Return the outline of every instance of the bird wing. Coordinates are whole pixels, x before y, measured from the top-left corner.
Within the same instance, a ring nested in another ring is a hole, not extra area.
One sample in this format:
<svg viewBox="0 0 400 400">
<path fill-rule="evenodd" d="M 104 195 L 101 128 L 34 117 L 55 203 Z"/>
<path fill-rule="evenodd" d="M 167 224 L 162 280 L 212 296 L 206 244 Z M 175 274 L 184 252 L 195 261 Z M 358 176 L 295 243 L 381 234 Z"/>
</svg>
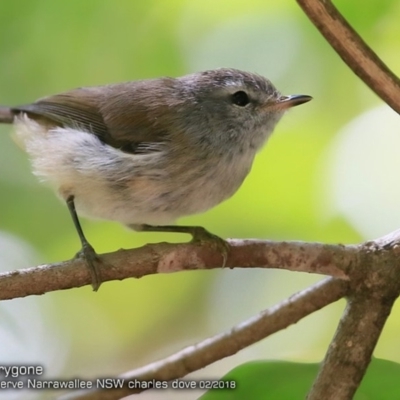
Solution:
<svg viewBox="0 0 400 400">
<path fill-rule="evenodd" d="M 161 145 L 168 137 L 168 118 L 164 118 L 158 113 L 166 113 L 166 108 L 148 98 L 150 92 L 140 85 L 135 92 L 135 82 L 131 83 L 97 87 L 80 88 L 41 99 L 33 103 L 12 108 L 14 114 L 25 112 L 31 117 L 40 121 L 44 121 L 51 125 L 80 129 L 95 135 L 104 143 L 130 153 L 146 153 L 159 150 Z"/>
<path fill-rule="evenodd" d="M 108 129 L 100 112 L 94 93 L 89 89 L 82 88 L 44 98 L 30 104 L 16 107 L 12 109 L 14 113 L 24 112 L 33 117 L 38 116 L 46 119 L 58 126 L 80 128 L 96 135 L 101 139 L 106 138 Z"/>
</svg>

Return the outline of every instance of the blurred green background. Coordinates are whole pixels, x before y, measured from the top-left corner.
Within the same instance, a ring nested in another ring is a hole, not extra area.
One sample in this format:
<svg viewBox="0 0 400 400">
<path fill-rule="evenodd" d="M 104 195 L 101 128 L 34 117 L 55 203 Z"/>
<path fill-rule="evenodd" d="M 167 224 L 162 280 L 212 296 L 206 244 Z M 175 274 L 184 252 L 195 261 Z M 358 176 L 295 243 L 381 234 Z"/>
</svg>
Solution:
<svg viewBox="0 0 400 400">
<path fill-rule="evenodd" d="M 235 196 L 207 213 L 183 219 L 179 223 L 201 225 L 223 237 L 353 243 L 383 235 L 400 226 L 400 192 L 397 175 L 400 129 L 398 119 L 346 66 L 315 29 L 294 1 L 234 0 L 149 0 L 145 2 L 125 0 L 72 0 L 68 1 L 36 0 L 0 1 L 0 104 L 14 105 L 76 87 L 164 76 L 177 76 L 196 71 L 220 67 L 234 67 L 265 75 L 285 94 L 305 93 L 315 97 L 312 102 L 291 111 L 286 115 L 266 147 L 258 155 L 250 175 Z M 0 359 L 12 363 L 29 361 L 47 366 L 46 376 L 88 378 L 114 375 L 157 359 L 230 327 L 317 281 L 322 277 L 284 271 L 252 270 L 223 270 L 179 273 L 104 284 L 96 295 L 89 287 L 5 302 L 0 305 L 0 315 L 4 316 L 0 336 L 7 345 L 0 349 Z M 0 266 L 3 271 L 68 259 L 79 249 L 79 242 L 65 205 L 31 174 L 28 159 L 12 141 L 10 126 L 0 126 Z M 307 318 L 298 324 L 226 360 L 217 363 L 194 376 L 217 377 L 244 361 L 260 358 L 313 361 L 321 360 L 334 331 L 345 302 L 340 302 Z M 334 2 L 358 31 L 394 71 L 400 72 L 400 3 L 394 0 L 340 1 Z M 132 232 L 116 223 L 83 220 L 83 226 L 89 240 L 99 253 L 140 246 L 150 242 L 188 240 L 186 236 Z M 396 306 L 374 355 L 399 362 L 400 309 Z M 196 398 L 198 393 L 142 393 L 139 398 Z"/>
</svg>

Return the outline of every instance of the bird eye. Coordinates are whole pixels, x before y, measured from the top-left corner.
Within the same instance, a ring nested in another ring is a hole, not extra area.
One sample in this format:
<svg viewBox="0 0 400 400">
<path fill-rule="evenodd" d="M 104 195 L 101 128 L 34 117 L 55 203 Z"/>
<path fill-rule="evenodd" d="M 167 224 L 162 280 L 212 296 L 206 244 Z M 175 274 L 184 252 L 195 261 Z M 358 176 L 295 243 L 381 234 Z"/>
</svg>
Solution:
<svg viewBox="0 0 400 400">
<path fill-rule="evenodd" d="M 246 92 L 242 91 L 237 91 L 239 92 L 235 92 L 232 96 L 232 103 L 236 105 L 242 107 L 246 106 L 250 101 L 248 96 Z"/>
</svg>

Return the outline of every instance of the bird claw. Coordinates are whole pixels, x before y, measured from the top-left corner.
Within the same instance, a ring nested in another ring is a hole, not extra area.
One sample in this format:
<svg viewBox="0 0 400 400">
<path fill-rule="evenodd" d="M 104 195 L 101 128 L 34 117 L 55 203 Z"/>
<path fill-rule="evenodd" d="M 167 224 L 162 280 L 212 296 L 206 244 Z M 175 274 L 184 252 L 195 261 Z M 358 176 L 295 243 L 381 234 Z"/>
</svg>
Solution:
<svg viewBox="0 0 400 400">
<path fill-rule="evenodd" d="M 193 227 L 192 233 L 192 238 L 191 243 L 209 243 L 219 251 L 223 257 L 223 261 L 222 268 L 225 268 L 227 260 L 230 249 L 230 246 L 228 242 L 216 235 L 211 233 L 204 228 L 199 226 Z"/>
<path fill-rule="evenodd" d="M 97 291 L 101 284 L 100 271 L 98 267 L 99 264 L 102 264 L 102 261 L 93 248 L 89 243 L 85 243 L 82 248 L 75 256 L 75 258 L 80 258 L 85 260 L 91 276 L 92 284 L 93 291 Z"/>
</svg>

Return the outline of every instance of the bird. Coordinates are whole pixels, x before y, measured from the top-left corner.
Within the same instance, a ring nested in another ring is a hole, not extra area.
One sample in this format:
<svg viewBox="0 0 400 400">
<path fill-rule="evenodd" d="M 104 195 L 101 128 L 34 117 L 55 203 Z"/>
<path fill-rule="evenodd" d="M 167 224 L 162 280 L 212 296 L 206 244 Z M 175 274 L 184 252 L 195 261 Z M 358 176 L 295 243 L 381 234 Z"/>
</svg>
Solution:
<svg viewBox="0 0 400 400">
<path fill-rule="evenodd" d="M 9 107 L 0 106 L 0 123 L 13 124 L 17 143 L 27 152 L 31 160 L 34 174 L 50 185 L 67 205 L 82 245 L 79 255 L 84 257 L 91 273 L 93 290 L 97 290 L 101 283 L 99 257 L 84 235 L 78 215 L 116 221 L 138 231 L 190 232 L 194 240 L 213 240 L 221 249 L 226 262 L 227 242 L 201 227 L 173 225 L 178 218 L 203 212 L 231 197 L 239 188 L 250 171 L 255 156 L 270 136 L 279 120 L 289 108 L 308 102 L 313 98 L 307 95 L 282 95 L 269 80 L 260 75 L 231 68 L 221 68 L 189 74 L 178 78 L 167 77 L 80 88 L 42 98 L 29 104 Z"/>
</svg>

